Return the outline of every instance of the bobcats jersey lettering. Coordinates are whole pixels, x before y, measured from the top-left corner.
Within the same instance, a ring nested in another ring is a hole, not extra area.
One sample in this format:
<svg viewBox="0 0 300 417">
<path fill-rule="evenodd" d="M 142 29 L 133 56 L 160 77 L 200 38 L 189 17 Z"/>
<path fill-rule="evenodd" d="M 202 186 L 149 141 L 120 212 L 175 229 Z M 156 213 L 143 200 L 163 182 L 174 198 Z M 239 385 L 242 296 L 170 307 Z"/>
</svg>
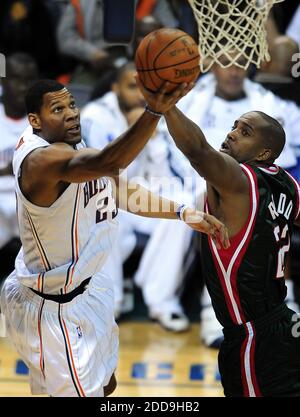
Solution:
<svg viewBox="0 0 300 417">
<path fill-rule="evenodd" d="M 26 200 L 16 180 L 16 190 L 18 205 L 18 216 L 20 228 L 20 235 L 23 247 L 16 264 L 17 275 L 22 284 L 39 291 L 39 286 L 41 274 L 43 279 L 43 293 L 58 294 L 71 292 L 75 288 L 85 279 L 93 275 L 105 262 L 116 234 L 117 222 L 114 218 L 117 212 L 112 193 L 112 187 L 109 179 L 104 177 L 82 184 L 71 183 L 51 207 L 39 207 Z M 13 163 L 15 176 L 17 179 L 23 159 L 36 148 L 49 146 L 48 142 L 33 133 L 30 126 L 22 135 L 24 142 L 15 152 Z M 61 241 L 61 236 L 66 236 L 61 246 L 56 243 Z M 85 146 L 83 142 L 77 145 L 78 149 Z M 112 216 L 108 216 L 107 212 L 112 212 Z M 97 252 L 93 249 L 97 247 Z"/>
</svg>

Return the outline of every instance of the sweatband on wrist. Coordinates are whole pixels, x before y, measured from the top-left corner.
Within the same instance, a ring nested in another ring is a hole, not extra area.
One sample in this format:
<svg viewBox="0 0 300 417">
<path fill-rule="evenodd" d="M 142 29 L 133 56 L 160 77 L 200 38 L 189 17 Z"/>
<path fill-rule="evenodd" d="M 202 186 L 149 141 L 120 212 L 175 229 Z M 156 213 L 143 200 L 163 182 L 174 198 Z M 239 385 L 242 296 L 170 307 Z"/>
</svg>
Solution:
<svg viewBox="0 0 300 417">
<path fill-rule="evenodd" d="M 184 221 L 184 217 L 183 216 L 184 212 L 187 207 L 185 204 L 181 204 L 177 209 L 176 212 L 177 216 L 180 220 Z"/>
<path fill-rule="evenodd" d="M 153 115 L 157 117 L 162 117 L 163 115 L 163 113 L 157 112 L 151 109 L 151 107 L 150 109 L 148 105 L 146 105 L 145 108 L 146 111 Z"/>
</svg>

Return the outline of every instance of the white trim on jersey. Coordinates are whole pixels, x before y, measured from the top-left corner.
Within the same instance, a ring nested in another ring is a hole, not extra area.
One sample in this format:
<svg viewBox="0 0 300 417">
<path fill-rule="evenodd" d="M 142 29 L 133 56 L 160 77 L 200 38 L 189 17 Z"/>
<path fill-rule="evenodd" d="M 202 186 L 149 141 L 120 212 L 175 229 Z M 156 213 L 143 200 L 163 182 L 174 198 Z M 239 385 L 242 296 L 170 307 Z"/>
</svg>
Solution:
<svg viewBox="0 0 300 417">
<path fill-rule="evenodd" d="M 248 333 L 247 338 L 248 338 L 244 355 L 244 360 L 245 374 L 249 392 L 249 397 L 256 397 L 255 389 L 254 388 L 252 379 L 251 364 L 251 348 L 254 336 L 253 328 L 251 322 L 247 322 L 246 324 L 246 328 Z"/>
<path fill-rule="evenodd" d="M 277 175 L 280 170 L 280 169 L 277 165 L 273 165 L 269 167 L 260 167 L 258 166 L 259 169 L 264 172 L 271 175 Z"/>
<path fill-rule="evenodd" d="M 300 213 L 300 188 L 299 184 L 293 177 L 293 176 L 286 171 L 285 171 L 287 174 L 291 179 L 294 184 L 296 189 L 297 201 L 298 207 L 297 205 L 297 210 L 296 214 L 295 219 L 297 219 Z"/>
<path fill-rule="evenodd" d="M 220 268 L 222 272 L 227 291 L 230 299 L 237 323 L 242 325 L 242 320 L 240 314 L 239 309 L 234 297 L 233 292 L 231 281 L 230 279 L 233 266 L 246 241 L 249 236 L 250 231 L 253 225 L 257 209 L 257 201 L 255 181 L 254 180 L 252 174 L 249 169 L 245 166 L 240 165 L 244 170 L 250 181 L 252 197 L 251 213 L 249 222 L 245 233 L 241 241 L 233 255 L 229 264 L 227 271 L 225 268 L 219 256 L 217 248 L 215 244 L 211 238 L 210 238 L 214 254 L 218 262 Z"/>
</svg>

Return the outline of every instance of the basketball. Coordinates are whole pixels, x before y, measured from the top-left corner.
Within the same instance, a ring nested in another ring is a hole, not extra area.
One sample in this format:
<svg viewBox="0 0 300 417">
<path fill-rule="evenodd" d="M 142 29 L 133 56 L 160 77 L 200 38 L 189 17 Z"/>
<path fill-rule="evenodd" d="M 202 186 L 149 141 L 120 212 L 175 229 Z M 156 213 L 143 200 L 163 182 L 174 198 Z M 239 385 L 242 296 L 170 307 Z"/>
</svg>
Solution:
<svg viewBox="0 0 300 417">
<path fill-rule="evenodd" d="M 142 83 L 149 91 L 156 92 L 166 80 L 171 83 L 166 92 L 171 92 L 180 84 L 184 82 L 192 82 L 196 80 L 200 71 L 198 46 L 192 37 L 181 30 L 168 28 L 164 28 L 149 33 L 140 43 L 136 51 L 135 58 L 135 65 Z"/>
</svg>

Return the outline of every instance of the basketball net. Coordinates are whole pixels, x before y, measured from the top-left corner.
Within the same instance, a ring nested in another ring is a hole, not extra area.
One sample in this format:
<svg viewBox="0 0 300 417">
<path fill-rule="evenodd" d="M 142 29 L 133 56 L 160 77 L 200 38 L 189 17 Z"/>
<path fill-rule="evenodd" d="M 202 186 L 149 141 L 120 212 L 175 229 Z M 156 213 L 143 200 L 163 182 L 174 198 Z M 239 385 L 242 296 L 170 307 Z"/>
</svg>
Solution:
<svg viewBox="0 0 300 417">
<path fill-rule="evenodd" d="M 200 67 L 202 72 L 208 71 L 215 62 L 224 68 L 228 67 L 234 64 L 245 69 L 253 62 L 259 69 L 261 61 L 269 61 L 270 57 L 268 51 L 266 25 L 267 20 L 270 10 L 274 4 L 285 0 L 188 0 L 192 8 L 198 26 L 199 38 Z"/>
</svg>

